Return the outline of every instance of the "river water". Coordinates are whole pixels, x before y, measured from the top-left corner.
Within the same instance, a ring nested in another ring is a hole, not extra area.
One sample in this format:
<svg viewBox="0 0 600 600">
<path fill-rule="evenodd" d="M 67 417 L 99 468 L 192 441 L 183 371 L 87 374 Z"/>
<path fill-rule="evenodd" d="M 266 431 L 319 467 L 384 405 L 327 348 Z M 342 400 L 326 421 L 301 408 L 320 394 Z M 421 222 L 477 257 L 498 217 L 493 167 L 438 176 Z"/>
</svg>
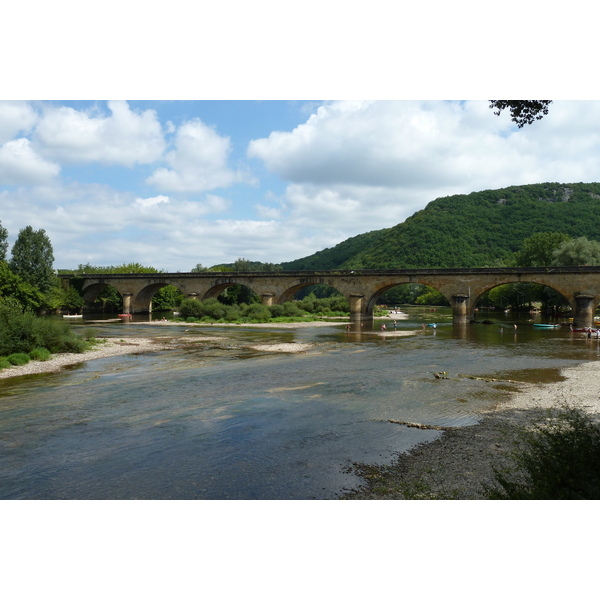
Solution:
<svg viewBox="0 0 600 600">
<path fill-rule="evenodd" d="M 389 463 L 395 454 L 441 436 L 439 431 L 417 429 L 389 421 L 417 422 L 430 425 L 465 426 L 478 422 L 480 411 L 506 399 L 519 385 L 503 381 L 556 382 L 559 368 L 599 359 L 600 343 L 563 328 L 552 330 L 537 329 L 524 319 L 515 334 L 510 316 L 493 314 L 494 325 L 453 326 L 448 311 L 429 313 L 409 308 L 409 318 L 397 322 L 398 330 L 416 333 L 407 337 L 381 335 L 380 320 L 348 334 L 343 324 L 316 328 L 183 327 L 174 325 L 157 327 L 143 322 L 94 324 L 99 335 L 113 337 L 173 336 L 191 341 L 168 351 L 94 360 L 59 373 L 0 380 L 0 499 L 333 499 L 361 482 L 346 470 L 354 462 Z M 312 343 L 312 349 L 300 354 L 272 354 L 249 349 L 249 345 L 286 342 Z M 433 374 L 445 371 L 450 379 L 437 379 Z M 434 318 L 439 326 L 420 328 Z M 200 337 L 214 336 L 215 340 L 192 342 Z M 387 333 L 393 333 L 392 320 L 387 320 Z M 500 379 L 495 382 L 467 378 Z"/>
</svg>

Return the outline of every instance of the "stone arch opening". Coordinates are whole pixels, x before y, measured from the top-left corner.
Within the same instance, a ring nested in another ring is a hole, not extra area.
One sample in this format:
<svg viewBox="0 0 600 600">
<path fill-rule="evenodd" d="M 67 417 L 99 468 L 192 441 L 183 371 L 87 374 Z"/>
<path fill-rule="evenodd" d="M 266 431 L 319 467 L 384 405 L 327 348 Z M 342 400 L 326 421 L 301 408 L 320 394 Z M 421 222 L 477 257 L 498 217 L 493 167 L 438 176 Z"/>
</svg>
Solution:
<svg viewBox="0 0 600 600">
<path fill-rule="evenodd" d="M 390 287 L 381 293 L 375 301 L 376 304 L 383 305 L 389 307 L 397 307 L 401 305 L 447 306 L 451 305 L 443 293 L 428 285 L 420 283 L 403 283 Z"/>
<path fill-rule="evenodd" d="M 364 315 L 372 317 L 378 304 L 383 304 L 387 306 L 398 304 L 419 304 L 433 306 L 450 306 L 450 301 L 444 293 L 432 286 L 422 282 L 391 282 L 377 289 L 366 302 Z M 396 302 L 396 300 L 406 300 L 402 302 Z"/>
<path fill-rule="evenodd" d="M 140 290 L 135 299 L 133 310 L 136 313 L 150 313 L 163 310 L 173 310 L 178 307 L 185 296 L 176 285 L 164 283 L 153 283 Z"/>
<path fill-rule="evenodd" d="M 108 284 L 102 283 L 97 283 L 89 286 L 82 290 L 82 295 L 84 302 L 84 311 L 94 313 L 118 313 L 123 311 L 123 295 L 114 287 Z"/>
<path fill-rule="evenodd" d="M 288 307 L 285 309 L 289 312 L 289 304 L 294 304 L 300 313 L 304 312 L 323 317 L 346 317 L 350 312 L 350 303 L 348 297 L 335 287 L 320 283 L 303 282 L 288 288 L 278 299 L 277 305 Z"/>
<path fill-rule="evenodd" d="M 511 312 L 518 314 L 538 314 L 554 317 L 563 316 L 573 310 L 572 304 L 561 292 L 550 286 L 538 283 L 518 281 L 505 282 L 488 287 L 480 293 L 473 301 L 471 305 L 472 317 L 475 312 L 481 310 Z"/>
<path fill-rule="evenodd" d="M 228 305 L 250 304 L 260 302 L 260 297 L 252 288 L 246 285 L 233 282 L 228 283 L 221 283 L 209 289 L 201 299 L 206 300 L 210 298 L 216 299 L 223 304 Z"/>
</svg>

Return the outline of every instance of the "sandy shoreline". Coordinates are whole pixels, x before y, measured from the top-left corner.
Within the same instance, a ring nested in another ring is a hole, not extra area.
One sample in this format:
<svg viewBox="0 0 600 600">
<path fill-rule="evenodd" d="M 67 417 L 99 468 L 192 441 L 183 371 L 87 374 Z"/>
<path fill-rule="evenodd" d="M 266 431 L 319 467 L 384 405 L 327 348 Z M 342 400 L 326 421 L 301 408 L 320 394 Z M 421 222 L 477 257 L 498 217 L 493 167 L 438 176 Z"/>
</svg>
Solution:
<svg viewBox="0 0 600 600">
<path fill-rule="evenodd" d="M 146 338 L 113 338 L 103 341 L 92 349 L 82 353 L 67 353 L 55 354 L 47 361 L 31 361 L 27 364 L 22 366 L 15 366 L 0 370 L 0 379 L 4 379 L 26 375 L 57 372 L 68 366 L 97 359 L 144 352 L 169 349 L 170 345 L 168 339 Z"/>
<path fill-rule="evenodd" d="M 66 367 L 92 360 L 130 354 L 171 350 L 186 344 L 191 345 L 202 342 L 218 342 L 228 339 L 221 336 L 194 336 L 192 340 L 185 338 L 141 338 L 136 337 L 118 338 L 101 338 L 101 342 L 92 349 L 82 353 L 67 353 L 55 354 L 47 361 L 31 361 L 27 364 L 22 366 L 15 366 L 0 370 L 0 379 L 5 379 L 29 375 L 58 372 Z M 284 343 L 270 344 L 265 343 L 243 346 L 256 351 L 274 353 L 299 353 L 307 351 L 315 345 L 308 343 Z"/>
</svg>

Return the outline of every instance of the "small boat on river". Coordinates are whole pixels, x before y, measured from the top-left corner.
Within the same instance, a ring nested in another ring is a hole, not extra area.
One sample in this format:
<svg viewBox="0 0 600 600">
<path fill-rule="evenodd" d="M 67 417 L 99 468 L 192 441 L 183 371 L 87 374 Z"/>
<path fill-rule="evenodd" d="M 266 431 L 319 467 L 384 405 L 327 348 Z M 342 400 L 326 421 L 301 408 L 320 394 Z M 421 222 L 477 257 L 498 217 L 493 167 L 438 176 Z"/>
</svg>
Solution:
<svg viewBox="0 0 600 600">
<path fill-rule="evenodd" d="M 72 319 L 79 319 L 83 318 L 83 315 L 75 314 L 77 315 L 69 315 L 63 314 L 63 318 Z"/>
<path fill-rule="evenodd" d="M 558 324 L 548 324 L 538 323 L 534 323 L 533 326 L 539 328 L 558 328 L 562 325 Z"/>
</svg>

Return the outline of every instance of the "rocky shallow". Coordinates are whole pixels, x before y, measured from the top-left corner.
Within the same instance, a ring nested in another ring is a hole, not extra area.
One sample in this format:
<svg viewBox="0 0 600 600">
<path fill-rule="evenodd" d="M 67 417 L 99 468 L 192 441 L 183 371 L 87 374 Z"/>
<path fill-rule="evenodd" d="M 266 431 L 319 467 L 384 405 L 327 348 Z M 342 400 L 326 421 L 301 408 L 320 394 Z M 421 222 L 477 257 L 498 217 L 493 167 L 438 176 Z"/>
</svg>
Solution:
<svg viewBox="0 0 600 600">
<path fill-rule="evenodd" d="M 581 409 L 600 421 L 600 399 L 599 394 L 600 376 L 597 363 L 587 363 L 562 371 L 563 381 L 539 385 L 525 384 L 519 392 L 511 394 L 511 398 L 482 415 L 481 421 L 476 425 L 443 431 L 438 439 L 433 442 L 419 446 L 408 453 L 402 454 L 390 465 L 355 465 L 355 471 L 363 476 L 366 484 L 357 491 L 348 493 L 344 499 L 484 499 L 486 487 L 494 487 L 494 467 L 501 469 L 511 464 L 511 453 L 520 431 L 547 415 L 548 410 L 568 406 Z"/>
</svg>

